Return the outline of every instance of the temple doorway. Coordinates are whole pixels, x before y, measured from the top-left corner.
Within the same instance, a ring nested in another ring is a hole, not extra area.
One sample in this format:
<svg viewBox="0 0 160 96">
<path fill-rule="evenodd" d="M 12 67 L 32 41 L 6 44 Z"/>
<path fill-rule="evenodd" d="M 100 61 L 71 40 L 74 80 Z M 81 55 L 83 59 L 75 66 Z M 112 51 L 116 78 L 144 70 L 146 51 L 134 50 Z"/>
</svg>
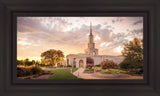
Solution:
<svg viewBox="0 0 160 96">
<path fill-rule="evenodd" d="M 83 67 L 83 60 L 80 60 L 79 63 L 79 67 Z"/>
</svg>

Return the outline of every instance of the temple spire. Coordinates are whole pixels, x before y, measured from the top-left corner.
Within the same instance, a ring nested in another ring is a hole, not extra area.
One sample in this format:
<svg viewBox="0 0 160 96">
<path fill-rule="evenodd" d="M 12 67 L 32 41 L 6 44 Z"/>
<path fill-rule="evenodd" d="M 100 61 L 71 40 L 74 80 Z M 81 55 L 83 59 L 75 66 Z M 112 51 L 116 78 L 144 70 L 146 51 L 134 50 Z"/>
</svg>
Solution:
<svg viewBox="0 0 160 96">
<path fill-rule="evenodd" d="M 92 23 L 90 21 L 90 35 L 92 35 Z"/>
</svg>

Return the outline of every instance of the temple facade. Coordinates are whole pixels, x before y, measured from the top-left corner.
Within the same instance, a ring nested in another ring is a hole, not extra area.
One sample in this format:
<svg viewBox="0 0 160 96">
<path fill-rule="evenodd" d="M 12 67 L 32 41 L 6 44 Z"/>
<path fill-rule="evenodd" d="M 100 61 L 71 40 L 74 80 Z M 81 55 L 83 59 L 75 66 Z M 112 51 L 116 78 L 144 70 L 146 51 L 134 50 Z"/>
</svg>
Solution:
<svg viewBox="0 0 160 96">
<path fill-rule="evenodd" d="M 92 60 L 94 62 L 91 64 L 98 65 L 103 61 L 107 59 L 109 60 L 113 60 L 116 64 L 118 64 L 124 60 L 124 57 L 122 56 L 117 56 L 103 55 L 99 55 L 98 53 L 98 49 L 95 48 L 94 37 L 92 33 L 92 23 L 90 23 L 90 31 L 89 38 L 88 47 L 89 48 L 85 49 L 85 53 L 74 54 L 70 54 L 66 56 L 67 64 L 67 65 L 71 65 L 72 67 L 74 66 L 78 68 L 81 67 L 85 68 L 87 63 L 88 63 L 88 58 Z"/>
</svg>

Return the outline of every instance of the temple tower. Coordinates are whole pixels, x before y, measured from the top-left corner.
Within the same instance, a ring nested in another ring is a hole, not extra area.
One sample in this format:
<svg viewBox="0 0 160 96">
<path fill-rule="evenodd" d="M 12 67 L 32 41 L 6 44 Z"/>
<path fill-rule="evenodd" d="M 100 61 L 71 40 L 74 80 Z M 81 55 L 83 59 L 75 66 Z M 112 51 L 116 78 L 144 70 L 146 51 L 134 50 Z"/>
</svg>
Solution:
<svg viewBox="0 0 160 96">
<path fill-rule="evenodd" d="M 87 48 L 85 52 L 87 52 L 85 53 L 93 56 L 94 55 L 98 55 L 98 49 L 95 48 L 94 37 L 92 34 L 92 23 L 90 23 L 90 32 L 89 37 L 88 50 Z"/>
</svg>

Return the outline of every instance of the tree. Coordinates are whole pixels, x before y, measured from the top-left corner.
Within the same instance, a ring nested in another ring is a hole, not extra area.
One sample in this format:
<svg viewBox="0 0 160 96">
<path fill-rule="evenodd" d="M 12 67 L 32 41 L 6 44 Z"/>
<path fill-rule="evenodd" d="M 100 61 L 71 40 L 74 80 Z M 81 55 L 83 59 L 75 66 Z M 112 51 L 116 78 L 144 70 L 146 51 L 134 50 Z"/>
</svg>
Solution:
<svg viewBox="0 0 160 96">
<path fill-rule="evenodd" d="M 24 65 L 24 64 L 23 60 L 17 60 L 17 65 Z"/>
<path fill-rule="evenodd" d="M 33 65 L 32 61 L 29 61 L 29 59 L 27 57 L 24 61 L 25 66 L 28 66 Z"/>
<path fill-rule="evenodd" d="M 142 68 L 143 66 L 143 41 L 142 39 L 134 38 L 134 40 L 129 42 L 130 43 L 125 43 L 124 45 L 124 49 L 122 51 L 122 55 L 126 57 L 124 60 L 124 61 L 121 62 L 120 67 L 123 68 L 127 69 L 130 68 L 135 68 L 133 69 Z"/>
<path fill-rule="evenodd" d="M 29 61 L 29 59 L 27 57 L 24 61 L 25 66 L 28 65 Z"/>
<path fill-rule="evenodd" d="M 36 63 L 35 60 L 32 60 L 32 64 L 35 64 Z"/>
<path fill-rule="evenodd" d="M 42 53 L 41 52 L 41 56 L 42 60 L 41 58 L 42 63 L 46 65 L 50 65 L 51 64 L 53 66 L 58 63 L 60 63 L 61 60 L 64 60 L 64 55 L 62 51 L 60 50 L 51 49 L 47 51 L 46 51 Z"/>
</svg>

